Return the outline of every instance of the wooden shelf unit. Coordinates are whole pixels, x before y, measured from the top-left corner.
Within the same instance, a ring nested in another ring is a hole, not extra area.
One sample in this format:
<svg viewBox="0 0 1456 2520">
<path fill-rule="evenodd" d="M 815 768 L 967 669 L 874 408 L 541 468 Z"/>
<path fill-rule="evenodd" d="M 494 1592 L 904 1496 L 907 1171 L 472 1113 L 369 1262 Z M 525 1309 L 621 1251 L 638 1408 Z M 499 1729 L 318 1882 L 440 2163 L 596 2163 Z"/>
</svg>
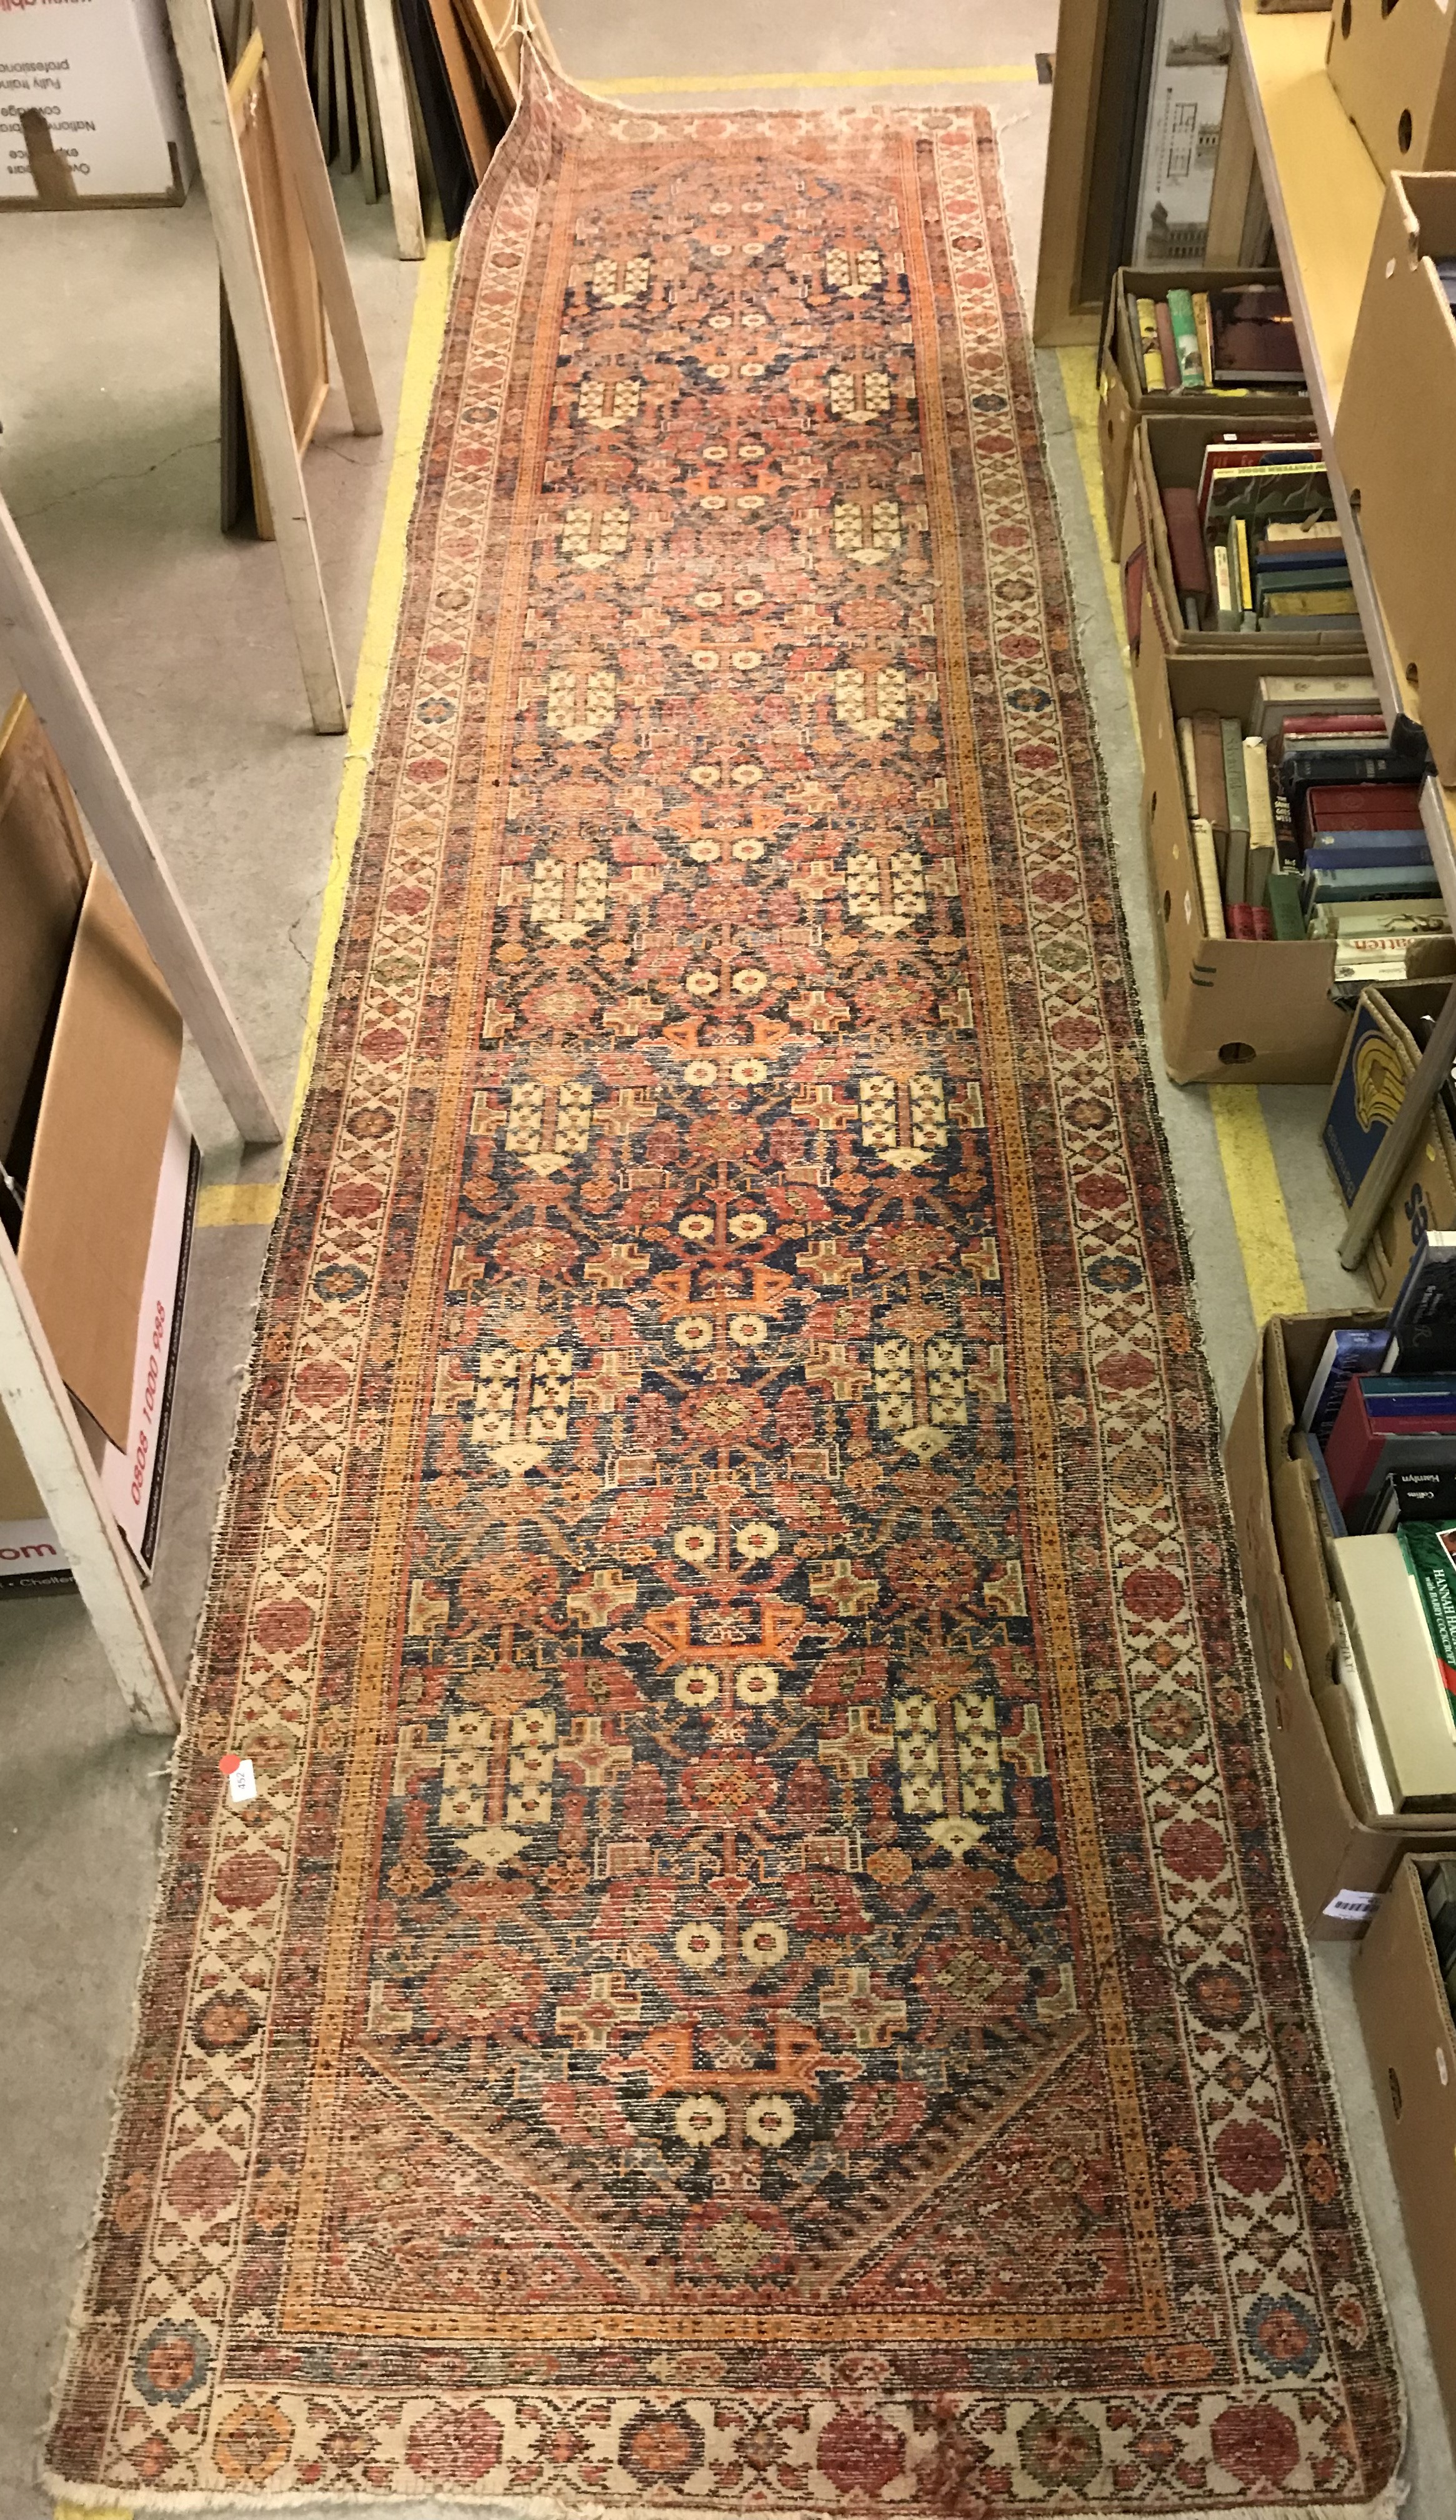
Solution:
<svg viewBox="0 0 1456 2520">
<path fill-rule="evenodd" d="M 1334 429 L 1385 193 L 1385 183 L 1329 79 L 1326 65 L 1331 20 L 1325 11 L 1259 14 L 1253 0 L 1226 0 L 1232 35 L 1231 79 L 1238 78 L 1269 212 L 1371 662 L 1388 724 L 1400 714 L 1419 721 L 1419 700 L 1398 659 L 1336 457 Z M 1356 1268 L 1456 1053 L 1456 991 L 1453 987 L 1398 1114 L 1378 1150 L 1353 1204 L 1340 1255 L 1346 1268 Z M 1421 813 L 1447 910 L 1456 928 L 1456 790 L 1431 779 L 1422 788 Z"/>
</svg>

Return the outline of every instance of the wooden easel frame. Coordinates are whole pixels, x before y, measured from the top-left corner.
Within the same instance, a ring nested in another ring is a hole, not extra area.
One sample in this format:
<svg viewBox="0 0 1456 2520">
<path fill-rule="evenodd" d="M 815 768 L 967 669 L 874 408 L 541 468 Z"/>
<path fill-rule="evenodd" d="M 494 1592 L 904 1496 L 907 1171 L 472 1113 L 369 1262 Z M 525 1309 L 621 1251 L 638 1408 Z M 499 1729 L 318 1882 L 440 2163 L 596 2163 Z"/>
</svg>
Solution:
<svg viewBox="0 0 1456 2520">
<path fill-rule="evenodd" d="M 283 367 L 230 102 L 228 81 L 211 0 L 168 0 L 169 17 L 242 368 L 258 461 L 264 480 L 314 728 L 321 733 L 343 733 L 347 725 L 347 699 L 332 635 Z M 381 423 L 321 141 L 315 120 L 290 0 L 254 0 L 255 21 L 268 66 L 275 124 L 297 189 L 324 295 L 325 307 L 355 434 L 379 434 Z"/>
<path fill-rule="evenodd" d="M 92 835 L 245 1142 L 278 1145 L 284 1133 L 218 978 L 5 502 L 0 497 L 0 644 L 48 735 L 91 828 Z M 149 1731 L 171 1731 L 180 1716 L 180 1700 L 127 1552 L 110 1512 L 66 1388 L 8 1238 L 0 1232 L 0 1396 L 134 1721 Z"/>
</svg>

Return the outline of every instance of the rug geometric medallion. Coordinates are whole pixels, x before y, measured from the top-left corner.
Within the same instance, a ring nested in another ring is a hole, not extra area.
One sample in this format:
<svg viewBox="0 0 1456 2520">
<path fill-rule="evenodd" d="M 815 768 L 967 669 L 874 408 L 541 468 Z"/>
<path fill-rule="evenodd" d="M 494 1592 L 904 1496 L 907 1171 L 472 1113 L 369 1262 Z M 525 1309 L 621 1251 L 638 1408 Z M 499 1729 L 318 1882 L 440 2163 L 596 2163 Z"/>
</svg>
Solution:
<svg viewBox="0 0 1456 2520">
<path fill-rule="evenodd" d="M 989 122 L 975 113 L 627 117 L 536 71 L 463 239 L 374 786 L 313 1092 L 276 1238 L 186 1741 L 140 2030 L 49 2464 L 59 2491 L 100 2502 L 467 2498 L 532 2513 L 821 2511 L 1350 2514 L 1388 2501 L 1402 2408 L 1319 2047 L 1240 1625 L 1208 1383 L 1117 914 L 1091 737 Z M 252 1757 L 260 1797 L 232 1809 L 216 1764 L 229 1747 Z"/>
</svg>

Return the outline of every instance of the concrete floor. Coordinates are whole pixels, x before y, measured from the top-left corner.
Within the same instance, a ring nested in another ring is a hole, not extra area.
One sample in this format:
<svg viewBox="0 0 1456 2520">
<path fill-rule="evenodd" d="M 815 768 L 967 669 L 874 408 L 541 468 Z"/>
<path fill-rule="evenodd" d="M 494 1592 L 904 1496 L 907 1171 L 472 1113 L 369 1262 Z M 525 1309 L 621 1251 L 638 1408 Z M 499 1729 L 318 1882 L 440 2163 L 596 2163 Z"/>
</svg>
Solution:
<svg viewBox="0 0 1456 2520">
<path fill-rule="evenodd" d="M 279 1103 L 290 1102 L 344 745 L 308 732 L 274 552 L 217 534 L 217 272 L 201 199 L 175 212 L 11 218 L 0 262 L 0 479 Z M 0 1604 L 0 2157 L 8 2202 L 0 2220 L 0 2520 L 35 2520 L 48 2506 L 34 2480 L 37 2449 L 91 2220 L 154 1884 L 166 1783 L 165 1746 L 131 1734 L 77 1601 Z M 719 22 L 662 0 L 552 0 L 551 22 L 564 65 L 580 79 L 958 68 L 1023 62 L 1055 43 L 1056 0 L 803 0 L 793 13 L 751 0 Z M 267 1236 L 259 1227 L 205 1230 L 197 1237 L 154 1613 L 176 1668 L 185 1667 L 199 1606 Z M 394 260 L 387 204 L 370 209 L 347 185 L 342 201 L 355 279 L 387 422 L 384 440 L 355 441 L 331 403 L 307 473 L 341 655 L 356 653 L 382 504 L 416 270 Z M 1347 1952 L 1324 1946 L 1314 1969 L 1361 2185 L 1405 2368 L 1411 2409 L 1406 2520 L 1450 2520 L 1456 2478 L 1348 1988 Z M 1134 961 L 1155 1042 L 1156 987 L 1137 813 L 1139 766 L 1127 697 L 1057 361 L 1039 359 L 1045 424 L 1100 735 Z M 1160 1100 L 1187 1225 L 1209 1360 L 1226 1418 L 1253 1350 L 1254 1319 L 1206 1095 L 1162 1084 Z M 1334 1256 L 1340 1214 L 1317 1146 L 1321 1094 L 1291 1089 L 1262 1095 L 1310 1304 L 1346 1299 L 1349 1285 Z M 898 84 L 886 102 L 985 101 L 996 123 L 1024 289 L 1031 297 L 1050 93 L 1033 81 Z M 214 1181 L 236 1177 L 240 1152 L 210 1083 L 189 1052 L 183 1089 Z M 736 91 L 733 104 L 828 107 L 878 101 L 860 85 Z M 644 102 L 656 112 L 695 101 L 666 89 Z"/>
</svg>

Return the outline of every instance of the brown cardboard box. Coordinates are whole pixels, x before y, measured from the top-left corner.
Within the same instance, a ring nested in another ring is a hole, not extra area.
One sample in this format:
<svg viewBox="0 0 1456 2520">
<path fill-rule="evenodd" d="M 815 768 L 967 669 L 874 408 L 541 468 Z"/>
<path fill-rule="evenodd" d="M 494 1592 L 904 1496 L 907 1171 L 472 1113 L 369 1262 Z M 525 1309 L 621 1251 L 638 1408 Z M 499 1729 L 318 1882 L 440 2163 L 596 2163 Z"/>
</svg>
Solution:
<svg viewBox="0 0 1456 2520">
<path fill-rule="evenodd" d="M 1433 1865 L 1410 1858 L 1403 1863 L 1352 1964 L 1352 1983 L 1437 2377 L 1450 2424 L 1456 2429 L 1456 2037 L 1425 1905 L 1424 1882 Z"/>
<path fill-rule="evenodd" d="M 1456 326 L 1433 258 L 1456 255 L 1456 173 L 1390 177 L 1362 297 L 1335 428 L 1337 455 L 1352 499 L 1358 501 L 1362 537 L 1398 660 L 1418 689 L 1421 719 L 1442 782 L 1456 783 Z M 1392 402 L 1403 417 L 1392 427 Z"/>
<path fill-rule="evenodd" d="M 1334 1075 L 1347 1028 L 1346 1012 L 1329 1001 L 1336 946 L 1332 940 L 1278 941 L 1209 937 L 1206 933 L 1175 731 L 1175 719 L 1205 708 L 1249 722 L 1261 675 L 1271 670 L 1259 639 L 1257 656 L 1192 660 L 1165 657 L 1150 598 L 1145 597 L 1144 631 L 1134 675 L 1144 752 L 1143 810 L 1160 956 L 1162 1044 L 1166 1066 L 1175 1082 L 1324 1083 Z"/>
<path fill-rule="evenodd" d="M 1306 1930 L 1312 1939 L 1352 1939 L 1362 1931 L 1405 1853 L 1421 1850 L 1456 1855 L 1456 1818 L 1375 1814 L 1361 1790 L 1359 1762 L 1344 1690 L 1336 1679 L 1336 1628 L 1308 1461 L 1302 1447 L 1291 1450 L 1300 1406 L 1331 1329 L 1381 1318 L 1378 1314 L 1354 1312 L 1275 1318 L 1266 1325 L 1227 1436 L 1225 1460 L 1256 1665 L 1260 1684 L 1292 1872 Z"/>
<path fill-rule="evenodd" d="M 1135 533 L 1125 520 L 1123 545 L 1142 543 L 1161 640 L 1169 656 L 1245 656 L 1256 640 L 1265 672 L 1311 672 L 1319 659 L 1337 671 L 1365 671 L 1363 637 L 1345 632 L 1291 633 L 1282 638 L 1270 631 L 1248 633 L 1187 628 L 1178 600 L 1159 486 L 1198 487 L 1205 448 L 1212 440 L 1234 432 L 1228 421 L 1181 415 L 1146 417 L 1135 425 L 1131 443 L 1128 509 L 1135 511 Z M 1285 433 L 1291 423 L 1268 423 L 1271 434 Z"/>
<path fill-rule="evenodd" d="M 1203 413 L 1227 422 L 1310 416 L 1306 394 L 1286 387 L 1269 390 L 1148 392 L 1144 389 L 1131 300 L 1139 295 L 1165 298 L 1170 285 L 1196 292 L 1281 282 L 1279 269 L 1198 268 L 1147 270 L 1124 266 L 1114 274 L 1105 316 L 1098 374 L 1098 431 L 1106 514 L 1112 548 L 1119 547 L 1127 485 L 1132 430 L 1144 414 Z"/>
<path fill-rule="evenodd" d="M 1335 0 L 1327 60 L 1330 80 L 1381 172 L 1450 168 L 1456 164 L 1456 25 L 1443 0 Z"/>
<path fill-rule="evenodd" d="M 1363 1262 L 1376 1301 L 1387 1305 L 1392 1300 L 1415 1249 L 1431 1230 L 1447 1230 L 1456 1224 L 1456 1138 L 1438 1100 L 1376 1228 Z M 1408 1022 L 1439 1012 L 1451 982 L 1439 981 L 1396 983 L 1362 995 L 1388 1047 L 1391 1065 L 1392 1105 L 1422 1055 Z M 1356 1031 L 1355 1017 L 1350 1018 L 1331 1093 L 1331 1103 L 1336 1098 Z M 1335 1174 L 1337 1186 L 1346 1197 L 1346 1187 Z"/>
<path fill-rule="evenodd" d="M 106 869 L 90 865 L 66 782 L 33 712 L 22 701 L 6 721 L 0 763 L 0 1112 L 11 1118 L 3 1145 L 9 1169 L 26 1185 L 18 1257 L 60 1370 L 76 1400 L 112 1444 L 127 1443 L 140 1303 L 161 1163 L 180 1066 L 181 1019 Z"/>
</svg>

